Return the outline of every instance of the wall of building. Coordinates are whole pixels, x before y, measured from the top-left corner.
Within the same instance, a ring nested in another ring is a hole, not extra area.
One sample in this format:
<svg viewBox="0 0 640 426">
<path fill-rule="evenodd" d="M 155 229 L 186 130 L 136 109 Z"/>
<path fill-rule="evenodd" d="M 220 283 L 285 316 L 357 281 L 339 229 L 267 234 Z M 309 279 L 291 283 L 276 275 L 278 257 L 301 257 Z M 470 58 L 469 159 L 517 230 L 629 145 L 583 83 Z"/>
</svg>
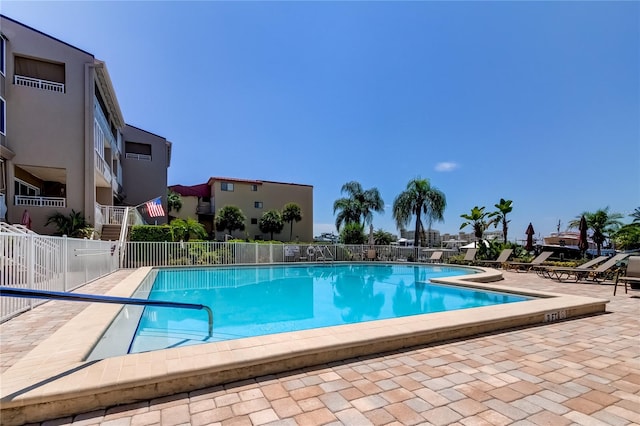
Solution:
<svg viewBox="0 0 640 426">
<path fill-rule="evenodd" d="M 290 202 L 294 202 L 301 206 L 302 220 L 293 224 L 293 232 L 290 239 L 290 226 L 287 222 L 281 234 L 274 234 L 274 239 L 282 241 L 313 241 L 313 187 L 309 185 L 282 183 L 266 181 L 219 180 L 209 181 L 212 185 L 214 206 L 216 214 L 223 206 L 232 205 L 239 207 L 247 219 L 245 223 L 246 228 L 244 232 L 237 231 L 232 235 L 243 238 L 247 236 L 251 239 L 270 239 L 270 234 L 265 234 L 260 231 L 258 223 L 262 215 L 266 212 L 274 209 L 282 211 L 284 205 Z M 221 185 L 226 182 L 234 184 L 234 191 L 223 191 Z M 216 232 L 216 239 L 223 239 L 225 232 Z M 261 202 L 263 207 L 256 207 L 255 202 Z M 253 218 L 257 223 L 251 224 Z M 254 184 L 256 191 L 252 190 Z"/>
<path fill-rule="evenodd" d="M 167 172 L 170 162 L 170 155 L 171 143 L 162 137 L 127 124 L 123 132 L 124 141 L 122 162 L 123 172 L 123 188 L 125 196 L 123 203 L 127 205 L 138 205 L 161 195 L 162 202 L 165 212 L 167 212 Z M 127 158 L 127 142 L 151 145 L 151 161 Z M 163 218 L 155 218 L 158 224 L 167 223 L 167 216 Z"/>
<path fill-rule="evenodd" d="M 61 213 L 68 213 L 73 209 L 84 212 L 85 202 L 85 123 L 86 91 L 85 64 L 95 61 L 92 55 L 2 17 L 1 22 L 2 33 L 7 37 L 6 48 L 6 69 L 5 100 L 7 104 L 7 125 L 6 146 L 16 155 L 7 165 L 8 222 L 19 222 L 24 210 L 22 206 L 13 207 L 13 166 L 22 167 L 37 175 L 32 166 L 44 166 L 64 170 L 66 189 L 66 209 L 62 209 Z M 15 55 L 65 64 L 65 92 L 61 93 L 13 84 Z M 43 226 L 50 209 L 28 208 L 33 219 L 33 227 L 36 232 L 51 232 Z M 42 179 L 51 179 L 44 170 Z"/>
</svg>

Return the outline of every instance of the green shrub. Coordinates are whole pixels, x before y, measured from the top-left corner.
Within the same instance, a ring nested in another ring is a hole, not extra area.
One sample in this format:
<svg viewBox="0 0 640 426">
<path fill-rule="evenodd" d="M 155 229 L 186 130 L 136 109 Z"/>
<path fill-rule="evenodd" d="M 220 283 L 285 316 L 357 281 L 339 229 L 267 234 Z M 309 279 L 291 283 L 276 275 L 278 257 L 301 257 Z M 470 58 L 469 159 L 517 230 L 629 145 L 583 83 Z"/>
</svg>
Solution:
<svg viewBox="0 0 640 426">
<path fill-rule="evenodd" d="M 171 227 L 167 225 L 162 225 L 158 226 L 152 225 L 135 225 L 131 227 L 129 235 L 129 240 L 132 241 L 159 242 L 169 242 L 173 241 L 173 235 Z"/>
</svg>

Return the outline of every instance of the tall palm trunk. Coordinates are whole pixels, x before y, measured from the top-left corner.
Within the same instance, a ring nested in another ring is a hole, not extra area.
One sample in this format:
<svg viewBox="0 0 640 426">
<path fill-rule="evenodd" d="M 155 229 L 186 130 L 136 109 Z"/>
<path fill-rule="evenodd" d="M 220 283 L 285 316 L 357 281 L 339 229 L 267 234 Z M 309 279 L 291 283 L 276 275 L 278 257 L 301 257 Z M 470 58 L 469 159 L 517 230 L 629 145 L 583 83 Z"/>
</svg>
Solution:
<svg viewBox="0 0 640 426">
<path fill-rule="evenodd" d="M 414 238 L 414 247 L 418 247 L 419 238 L 420 234 L 421 226 L 421 217 L 420 219 L 421 213 L 421 209 L 417 209 L 416 216 L 416 224 Z"/>
</svg>

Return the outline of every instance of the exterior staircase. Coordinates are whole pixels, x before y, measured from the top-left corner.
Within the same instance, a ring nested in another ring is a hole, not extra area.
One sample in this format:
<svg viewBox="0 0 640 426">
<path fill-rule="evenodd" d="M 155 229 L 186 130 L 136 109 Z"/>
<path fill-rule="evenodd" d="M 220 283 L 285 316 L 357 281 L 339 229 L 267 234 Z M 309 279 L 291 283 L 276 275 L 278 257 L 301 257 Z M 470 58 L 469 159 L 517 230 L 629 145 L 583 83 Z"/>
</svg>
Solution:
<svg viewBox="0 0 640 426">
<path fill-rule="evenodd" d="M 118 225 L 110 224 L 105 224 L 102 226 L 102 230 L 100 238 L 101 240 L 110 241 L 118 241 L 120 237 L 121 225 L 117 224 Z"/>
</svg>

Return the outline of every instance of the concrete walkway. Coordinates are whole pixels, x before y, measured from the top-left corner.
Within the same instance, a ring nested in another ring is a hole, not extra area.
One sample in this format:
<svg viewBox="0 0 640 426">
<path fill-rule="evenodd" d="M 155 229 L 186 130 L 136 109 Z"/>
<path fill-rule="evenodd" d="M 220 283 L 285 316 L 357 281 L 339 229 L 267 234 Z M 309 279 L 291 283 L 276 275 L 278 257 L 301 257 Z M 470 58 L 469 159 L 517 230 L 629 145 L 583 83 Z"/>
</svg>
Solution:
<svg viewBox="0 0 640 426">
<path fill-rule="evenodd" d="M 640 425 L 640 299 L 619 289 L 614 297 L 612 284 L 559 283 L 539 278 L 533 273 L 505 273 L 504 285 L 611 299 L 607 314 L 481 336 L 475 338 L 322 365 L 312 368 L 126 405 L 44 422 L 43 425 L 207 425 L 259 425 L 266 424 L 299 425 L 341 424 L 346 425 L 450 425 Z M 0 373 L 7 369 L 65 322 L 86 307 L 81 303 L 49 302 L 0 325 Z M 81 292 L 102 294 L 131 272 L 124 270 L 85 286 Z"/>
</svg>

